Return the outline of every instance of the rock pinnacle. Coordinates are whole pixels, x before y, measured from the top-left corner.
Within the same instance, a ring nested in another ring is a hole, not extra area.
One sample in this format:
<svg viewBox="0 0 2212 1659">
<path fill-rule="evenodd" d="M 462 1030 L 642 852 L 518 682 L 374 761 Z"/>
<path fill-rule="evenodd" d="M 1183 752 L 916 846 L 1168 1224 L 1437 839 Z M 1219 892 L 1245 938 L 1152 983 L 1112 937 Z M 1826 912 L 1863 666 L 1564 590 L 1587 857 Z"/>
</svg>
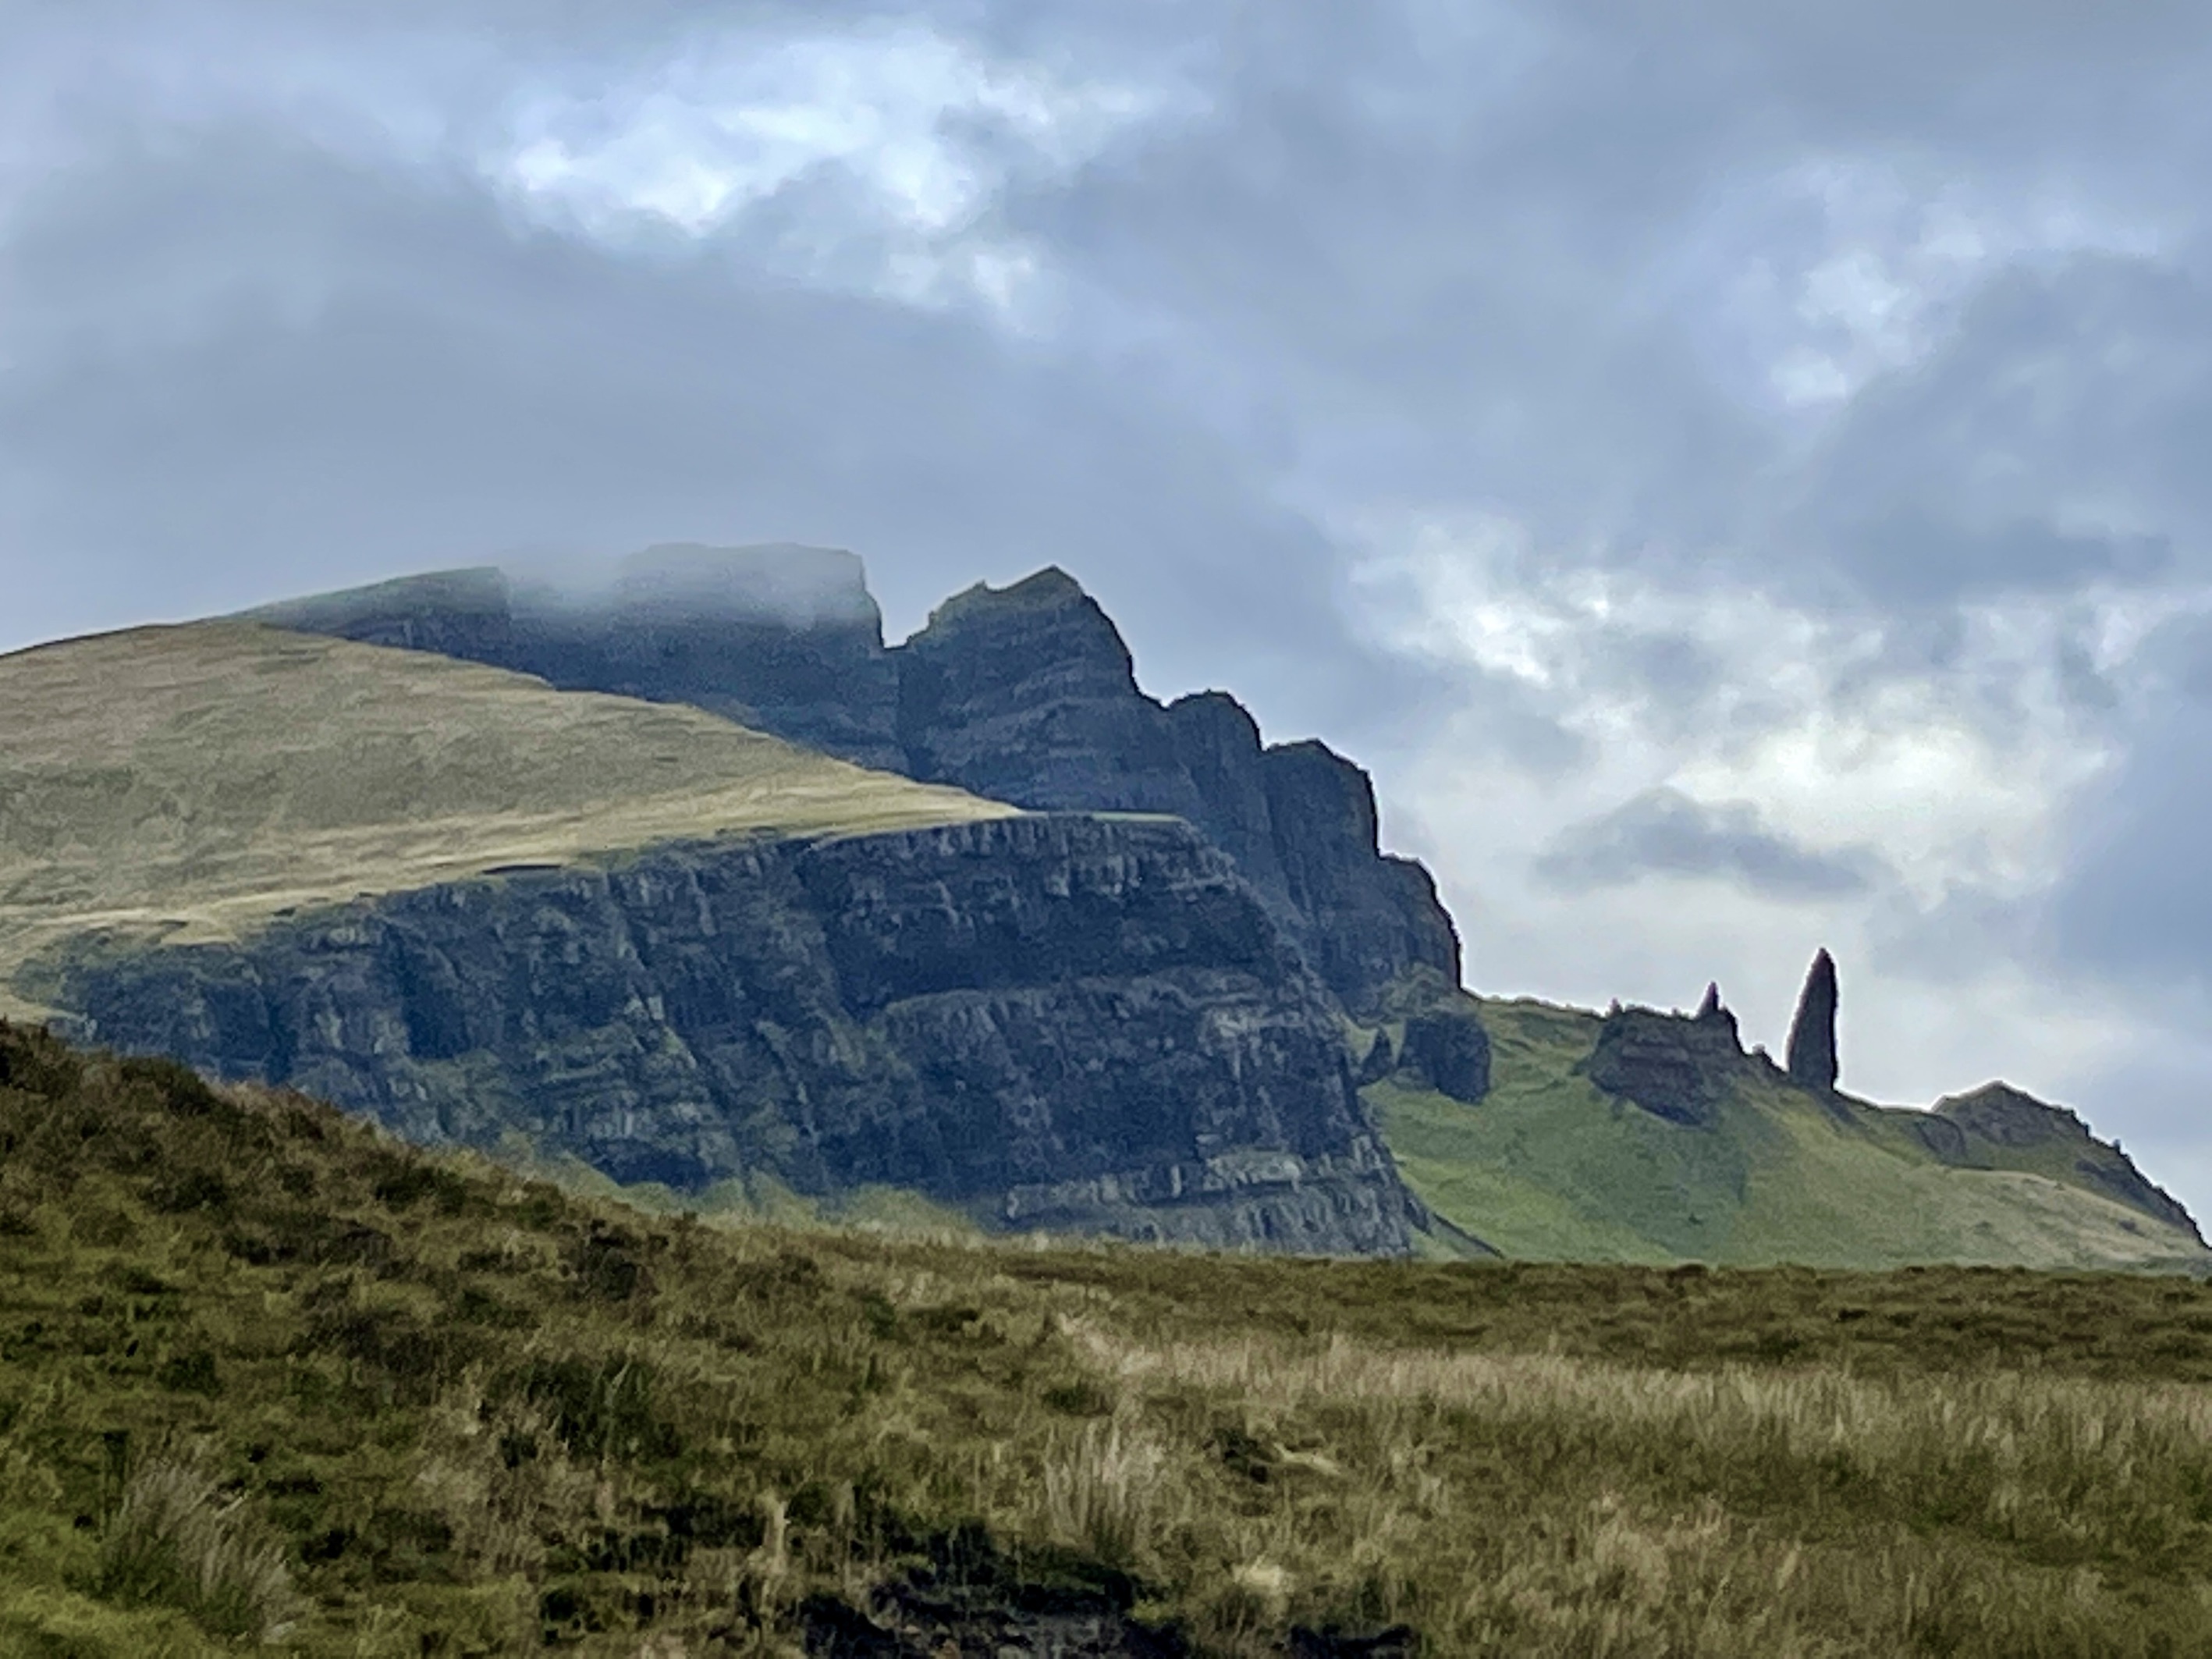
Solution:
<svg viewBox="0 0 2212 1659">
<path fill-rule="evenodd" d="M 1838 998 L 1837 974 L 1832 959 L 1825 948 L 1818 951 L 1808 970 L 1790 1028 L 1786 1048 L 1786 1071 L 1792 1080 L 1804 1088 L 1824 1093 L 1834 1091 L 1838 1075 L 1835 1024 Z"/>
</svg>

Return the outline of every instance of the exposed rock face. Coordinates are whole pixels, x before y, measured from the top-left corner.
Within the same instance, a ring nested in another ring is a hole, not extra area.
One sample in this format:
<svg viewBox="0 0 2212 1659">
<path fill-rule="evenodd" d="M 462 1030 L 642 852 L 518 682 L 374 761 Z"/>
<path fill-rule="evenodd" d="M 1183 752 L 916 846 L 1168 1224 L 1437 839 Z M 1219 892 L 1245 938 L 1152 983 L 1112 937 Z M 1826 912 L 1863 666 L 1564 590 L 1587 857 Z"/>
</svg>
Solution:
<svg viewBox="0 0 2212 1659">
<path fill-rule="evenodd" d="M 1834 1090 L 1839 1075 L 1836 1037 L 1838 983 L 1834 963 L 1824 947 L 1813 958 L 1792 1021 L 1786 1045 L 1785 1070 L 1792 1080 L 1806 1089 L 1826 1094 Z"/>
<path fill-rule="evenodd" d="M 1396 1068 L 1397 1061 L 1389 1032 L 1378 1032 L 1363 1060 L 1356 1077 L 1358 1085 L 1364 1087 L 1388 1078 Z"/>
<path fill-rule="evenodd" d="M 1996 1081 L 1962 1095 L 1942 1098 L 1935 1105 L 1923 1140 L 1951 1163 L 1974 1164 L 1976 1140 L 2013 1150 L 2048 1148 L 2058 1161 L 2113 1199 L 2202 1238 L 2195 1222 L 2178 1200 L 2145 1177 L 2118 1145 L 2098 1141 L 2078 1115 Z"/>
<path fill-rule="evenodd" d="M 888 652 L 856 558 L 823 550 L 654 550 L 605 602 L 587 610 L 510 586 L 495 571 L 449 573 L 274 607 L 257 615 L 281 625 L 458 655 L 538 675 L 556 685 L 688 702 L 833 754 L 1040 811 L 1124 811 L 1179 815 L 1229 854 L 1326 985 L 1358 1011 L 1407 969 L 1425 965 L 1459 982 L 1460 940 L 1423 866 L 1380 853 L 1372 783 L 1359 768 L 1316 742 L 1264 747 L 1252 716 L 1227 695 L 1209 691 L 1164 707 L 1138 689 L 1127 647 L 1100 607 L 1065 573 L 1050 568 L 1000 591 L 978 586 L 945 602 L 912 640 Z"/>
<path fill-rule="evenodd" d="M 1613 1008 L 1603 1019 L 1598 1039 L 1582 1069 L 1599 1088 L 1668 1121 L 1693 1127 L 1711 1124 L 1734 1076 L 1750 1062 L 1741 1050 L 1736 1019 L 1720 1002 L 1716 987 L 1693 1018 L 1638 1007 Z"/>
<path fill-rule="evenodd" d="M 1033 809 L 1143 811 L 1182 816 L 1231 855 L 1324 981 L 1354 1008 L 1368 1009 L 1388 983 L 1419 964 L 1459 981 L 1460 942 L 1424 867 L 1380 854 L 1373 787 L 1365 772 L 1316 742 L 1263 747 L 1252 716 L 1224 693 L 1200 693 L 1164 707 L 1138 690 L 1127 647 L 1105 613 L 1066 573 L 1050 568 L 1000 591 L 976 586 L 941 605 L 926 627 L 894 653 L 900 660 L 899 732 L 910 775 Z"/>
<path fill-rule="evenodd" d="M 1036 817 L 823 842 L 663 847 L 608 870 L 551 869 L 401 895 L 279 924 L 246 943 L 170 948 L 75 969 L 64 996 L 89 1037 L 120 1048 L 170 1054 L 216 1074 L 291 1085 L 372 1114 L 412 1139 L 483 1144 L 514 1128 L 621 1178 L 695 1188 L 744 1171 L 768 1171 L 808 1193 L 881 1182 L 919 1188 L 1003 1224 L 1326 1253 L 1402 1253 L 1422 1212 L 1399 1182 L 1350 1079 L 1334 1012 L 1250 887 L 1183 823 Z"/>
<path fill-rule="evenodd" d="M 1406 1023 L 1404 1041 L 1399 1060 L 1400 1068 L 1413 1070 L 1435 1091 L 1468 1104 L 1480 1103 L 1490 1091 L 1491 1048 L 1487 1034 L 1478 1019 L 1461 1014 L 1434 1013 L 1411 1018 Z"/>
</svg>

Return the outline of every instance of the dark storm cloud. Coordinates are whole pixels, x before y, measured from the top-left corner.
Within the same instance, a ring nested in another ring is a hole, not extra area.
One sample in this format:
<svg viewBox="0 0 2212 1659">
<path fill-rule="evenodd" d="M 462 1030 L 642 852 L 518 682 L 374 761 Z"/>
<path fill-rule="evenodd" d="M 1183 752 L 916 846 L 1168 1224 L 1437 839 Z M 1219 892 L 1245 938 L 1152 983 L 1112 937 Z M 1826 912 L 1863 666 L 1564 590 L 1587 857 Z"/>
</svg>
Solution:
<svg viewBox="0 0 2212 1659">
<path fill-rule="evenodd" d="M 981 496 L 975 538 L 989 562 L 1036 481 L 1066 483 L 1072 456 L 1034 468 L 1015 459 L 1046 383 L 1095 406 L 1103 465 L 1171 521 L 1189 489 L 1188 532 L 1147 522 L 1130 541 L 1212 545 L 1195 568 L 1281 568 L 1313 610 L 1345 554 L 1263 504 L 1287 468 L 1309 502 L 1497 501 L 1581 556 L 1679 568 L 1729 542 L 1740 580 L 1882 606 L 2155 570 L 2167 556 L 2163 526 L 2102 531 L 2057 521 L 2055 496 L 2154 464 L 2051 440 L 2032 459 L 2034 483 L 1990 505 L 1953 499 L 1956 480 L 2017 448 L 2002 391 L 2057 339 L 2075 356 L 2046 369 L 2091 429 L 2130 395 L 2096 354 L 2203 332 L 2202 298 L 2184 282 L 2130 262 L 2058 284 L 1999 286 L 1936 364 L 1881 381 L 1802 478 L 1716 357 L 1713 284 L 1753 252 L 1789 269 L 1818 256 L 1825 233 L 1817 205 L 1771 187 L 1792 165 L 1869 154 L 1911 175 L 2031 182 L 2057 172 L 2160 210 L 2188 200 L 2208 122 L 2185 94 L 2208 39 L 2204 8 L 2144 3 L 2112 18 L 2063 6 L 1729 4 L 1686 23 L 1601 8 L 1193 4 L 1177 8 L 982 4 L 355 4 L 288 9 L 282 33 L 342 56 L 349 40 L 461 40 L 534 63 L 632 58 L 725 28 L 845 27 L 902 18 L 1001 51 L 1171 75 L 1196 90 L 1193 111 L 1113 145 L 1073 178 L 1032 173 L 988 219 L 992 228 L 1035 238 L 1072 285 L 1078 327 L 1063 349 L 1114 359 L 1118 386 L 1059 361 L 1049 374 L 981 327 L 891 356 L 878 385 L 886 400 L 1004 406 L 950 419 L 963 440 L 1000 440 L 1002 506 L 976 488 L 973 455 L 916 467 L 914 436 L 860 416 L 826 434 L 797 416 L 787 436 L 841 445 L 854 466 L 806 461 L 741 483 L 750 499 L 799 511 L 772 532 L 867 541 L 819 522 L 876 520 L 849 500 L 855 473 L 879 465 L 878 500 L 918 486 L 915 520 Z M 441 531 L 402 538 L 394 554 L 443 558 L 544 536 L 547 518 L 592 538 L 647 520 L 639 491 L 684 510 L 714 493 L 674 455 L 644 467 L 619 436 L 499 533 L 495 503 L 519 475 L 483 439 L 447 453 L 489 464 Z M 190 256 L 213 264 L 307 214 L 333 247 L 387 236 L 416 263 L 410 292 L 436 291 L 437 237 L 407 234 L 395 182 L 379 202 L 354 187 L 239 201 Z M 742 314 L 802 309 L 729 263 L 623 277 L 604 255 L 590 313 L 519 308 L 574 333 L 655 331 L 622 307 Z M 574 343 L 543 352 L 544 374 L 488 375 L 483 360 L 515 354 L 511 329 L 423 302 L 473 373 L 477 417 L 533 431 L 552 418 L 534 410 Z M 264 10 L 207 3 L 141 9 L 143 52 L 177 58 L 276 32 Z M 590 258 L 544 248 L 488 252 L 489 214 L 459 234 L 462 289 L 488 295 Z M 836 182 L 815 177 L 755 212 L 740 240 L 818 214 Z M 112 13 L 86 3 L 21 14 L 85 54 Z M 112 218 L 148 206 L 112 151 L 80 211 Z M 830 331 L 870 340 L 898 331 L 897 307 L 860 307 Z M 116 254 L 137 266 L 188 252 L 115 224 Z M 1140 483 L 1112 458 L 1146 447 L 1189 463 Z M 695 402 L 669 438 L 678 454 L 706 441 Z M 380 441 L 368 400 L 351 436 L 367 467 Z M 2176 410 L 2142 405 L 2132 424 L 2172 433 Z M 1099 494 L 1076 487 L 1084 506 L 1044 521 L 1091 524 Z M 451 188 L 424 220 L 468 215 Z M 437 523 L 440 496 L 421 491 L 420 525 Z M 708 395 L 678 375 L 672 401 Z M 502 386 L 525 406 L 491 414 Z"/>
<path fill-rule="evenodd" d="M 1393 690 L 1387 667 L 1364 666 L 1335 617 L 1329 548 L 1308 524 L 1267 501 L 1234 453 L 1104 375 L 1008 350 L 977 320 L 752 277 L 726 246 L 625 258 L 576 239 L 523 229 L 472 181 L 362 170 L 242 125 L 115 152 L 20 210 L 0 270 L 9 297 L 0 441 L 17 470 L 10 556 L 31 565 L 48 549 L 145 612 L 188 613 L 533 544 L 616 550 L 658 540 L 800 538 L 860 550 L 893 611 L 912 613 L 980 576 L 1005 580 L 1054 560 L 1078 573 L 1132 629 L 1142 662 L 1188 679 L 1224 653 L 1313 706 L 1352 707 Z"/>
<path fill-rule="evenodd" d="M 1742 4 L 1698 20 L 1611 8 L 1460 9 L 1453 27 L 1440 7 L 1269 8 L 1266 29 L 1220 52 L 1218 119 L 1181 129 L 1008 210 L 1132 304 L 1149 304 L 1187 326 L 1206 382 L 1304 413 L 1309 464 L 1388 495 L 1500 499 L 1562 541 L 1593 532 L 1646 563 L 1712 538 L 1748 542 L 1746 577 L 1786 576 L 1785 565 L 1833 562 L 1847 590 L 1893 584 L 1897 549 L 1771 525 L 1747 512 L 1789 468 L 1767 411 L 1747 407 L 1715 360 L 1716 287 L 1754 254 L 1790 270 L 1819 256 L 1824 233 L 1817 204 L 1773 186 L 1790 167 L 1865 157 L 1929 192 L 1966 180 L 1992 191 L 2094 185 L 2099 205 L 2191 213 L 2209 125 L 2186 65 L 2204 66 L 2212 13 L 2184 5 L 2146 7 L 2109 32 L 2101 15 L 2051 5 L 1850 8 Z M 1985 316 L 1978 368 L 1996 371 L 2002 351 L 2098 321 L 2101 301 L 2079 283 L 2046 295 L 2043 315 Z M 1966 583 L 1987 585 L 1990 527 L 1971 526 L 1915 568 L 1935 588 L 1955 557 Z M 2136 318 L 2145 337 L 2202 328 L 2200 304 Z M 1923 504 L 1878 490 L 1850 500 L 1859 514 Z M 1874 454 L 1910 465 L 1912 445 L 1867 437 Z M 1947 434 L 1952 459 L 1986 447 L 1968 431 Z"/>
<path fill-rule="evenodd" d="M 1828 899 L 1864 892 L 1881 872 L 1880 860 L 1869 853 L 1828 854 L 1803 847 L 1764 825 L 1756 807 L 1748 802 L 1705 804 L 1663 787 L 1638 795 L 1607 814 L 1569 829 L 1536 861 L 1537 872 L 1551 884 L 1574 890 L 1626 885 L 1652 876 L 1726 880 L 1775 900 Z"/>
<path fill-rule="evenodd" d="M 1791 489 L 1796 498 L 1778 515 L 1785 536 L 1823 549 L 1876 604 L 1907 609 L 2008 592 L 2061 592 L 2093 580 L 2141 584 L 2167 575 L 2179 557 L 2204 574 L 2212 519 L 2212 294 L 2189 272 L 2108 255 L 2086 255 L 1996 277 L 1965 307 L 1954 332 L 1919 367 L 1886 378 L 1855 399 Z"/>
<path fill-rule="evenodd" d="M 2201 619 L 2173 629 L 2153 648 L 2163 668 L 2156 708 L 2112 777 L 2088 793 L 2073 817 L 2074 842 L 2065 877 L 2051 908 L 2056 958 L 2067 968 L 2212 999 L 2212 623 Z"/>
</svg>

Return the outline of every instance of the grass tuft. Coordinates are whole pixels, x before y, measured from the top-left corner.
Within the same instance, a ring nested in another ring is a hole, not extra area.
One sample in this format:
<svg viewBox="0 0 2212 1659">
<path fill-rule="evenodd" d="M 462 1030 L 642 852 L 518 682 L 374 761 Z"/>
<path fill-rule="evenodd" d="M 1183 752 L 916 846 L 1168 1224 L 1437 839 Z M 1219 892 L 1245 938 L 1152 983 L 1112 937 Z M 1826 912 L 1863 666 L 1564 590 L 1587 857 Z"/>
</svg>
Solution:
<svg viewBox="0 0 2212 1659">
<path fill-rule="evenodd" d="M 216 1636 L 275 1644 L 285 1636 L 300 1610 L 283 1548 L 245 1512 L 243 1498 L 224 1497 L 209 1474 L 191 1460 L 155 1457 L 131 1475 L 103 1535 L 94 1588 L 98 1595 L 125 1606 L 158 1604 L 177 1607 Z"/>
</svg>

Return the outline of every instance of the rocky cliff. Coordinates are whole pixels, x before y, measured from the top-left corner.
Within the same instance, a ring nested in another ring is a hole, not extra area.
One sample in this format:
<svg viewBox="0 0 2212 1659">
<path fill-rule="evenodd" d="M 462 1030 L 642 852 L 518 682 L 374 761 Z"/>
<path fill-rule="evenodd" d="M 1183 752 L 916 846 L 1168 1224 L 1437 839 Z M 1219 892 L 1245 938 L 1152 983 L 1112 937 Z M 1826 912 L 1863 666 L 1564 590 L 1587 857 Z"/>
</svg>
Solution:
<svg viewBox="0 0 2212 1659">
<path fill-rule="evenodd" d="M 255 614 L 283 626 L 459 655 L 539 675 L 556 685 L 693 703 L 813 748 L 1037 811 L 1130 811 L 1181 816 L 1227 853 L 1323 982 L 1354 1010 L 1370 1009 L 1384 987 L 1413 967 L 1431 968 L 1458 983 L 1460 940 L 1423 866 L 1380 852 L 1374 791 L 1365 772 L 1316 742 L 1264 746 L 1252 716 L 1229 696 L 1212 691 L 1162 705 L 1138 688 L 1129 651 L 1112 622 L 1071 577 L 1050 568 L 1002 590 L 977 586 L 945 603 L 909 641 L 888 650 L 856 558 L 817 549 L 665 549 L 633 561 L 611 592 L 586 603 L 509 582 L 495 571 L 453 573 L 296 602 Z"/>
<path fill-rule="evenodd" d="M 921 1189 L 998 1224 L 1328 1253 L 1403 1253 L 1422 1213 L 1400 1182 L 1352 1085 L 1334 1011 L 1249 884 L 1184 823 L 1038 816 L 836 840 L 667 845 L 605 865 L 524 872 L 393 895 L 278 921 L 243 939 L 76 959 L 62 995 L 80 1034 L 122 1048 L 169 1054 L 222 1077 L 287 1084 L 368 1112 L 416 1141 L 487 1143 L 514 1129 L 624 1179 L 696 1188 L 745 1171 L 768 1171 L 806 1193 L 883 1182 Z"/>
</svg>

